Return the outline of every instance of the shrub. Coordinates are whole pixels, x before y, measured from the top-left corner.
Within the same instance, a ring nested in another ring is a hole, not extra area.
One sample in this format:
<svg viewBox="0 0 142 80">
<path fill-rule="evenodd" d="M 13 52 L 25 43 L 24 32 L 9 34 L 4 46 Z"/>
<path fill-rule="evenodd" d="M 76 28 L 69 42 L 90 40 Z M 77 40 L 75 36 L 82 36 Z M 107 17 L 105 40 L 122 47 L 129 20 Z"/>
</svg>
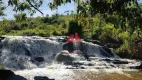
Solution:
<svg viewBox="0 0 142 80">
<path fill-rule="evenodd" d="M 107 24 L 106 26 L 102 27 L 100 31 L 101 31 L 101 33 L 99 37 L 99 40 L 103 43 L 105 43 L 103 44 L 111 42 L 115 40 L 117 41 L 117 35 L 119 31 L 119 29 L 115 29 L 112 24 Z"/>
<path fill-rule="evenodd" d="M 71 20 L 73 21 L 70 21 L 69 25 L 68 34 L 70 35 L 71 34 L 75 34 L 77 32 L 79 36 L 79 37 L 83 37 L 83 35 L 82 26 L 78 24 L 79 23 L 75 20 Z"/>
</svg>

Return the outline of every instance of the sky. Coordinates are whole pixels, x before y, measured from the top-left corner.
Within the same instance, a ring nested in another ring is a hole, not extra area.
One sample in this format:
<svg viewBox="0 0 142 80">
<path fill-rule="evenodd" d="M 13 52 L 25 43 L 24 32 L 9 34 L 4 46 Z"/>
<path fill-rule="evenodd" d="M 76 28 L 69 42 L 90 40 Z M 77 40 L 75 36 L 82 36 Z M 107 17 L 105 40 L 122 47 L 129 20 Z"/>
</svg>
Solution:
<svg viewBox="0 0 142 80">
<path fill-rule="evenodd" d="M 142 0 L 138 0 L 139 3 L 142 3 Z"/>
<path fill-rule="evenodd" d="M 46 16 L 48 14 L 50 16 L 56 13 L 56 12 L 60 14 L 65 14 L 65 11 L 73 11 L 74 10 L 76 6 L 75 3 L 71 2 L 73 3 L 68 3 L 64 5 L 64 4 L 57 8 L 59 9 L 57 10 L 52 11 L 48 6 L 48 2 L 51 0 L 44 0 L 43 4 L 39 9 L 45 14 L 43 15 L 39 12 L 37 10 L 36 13 L 32 16 L 34 17 L 41 16 Z M 8 20 L 14 19 L 14 14 L 19 14 L 17 13 L 12 10 L 13 8 L 9 6 L 10 7 L 7 7 L 5 11 L 3 12 L 7 15 L 3 17 L 5 18 L 2 17 L 0 17 L 0 20 L 3 20 L 4 18 L 6 19 L 10 19 Z M 7 1 L 9 0 L 4 0 L 4 2 L 7 6 Z M 28 16 L 30 16 L 29 14 Z"/>
<path fill-rule="evenodd" d="M 43 4 L 40 8 L 40 10 L 45 14 L 43 15 L 37 11 L 33 16 L 33 17 L 42 16 L 46 16 L 48 14 L 50 16 L 56 13 L 56 10 L 52 11 L 51 10 L 48 6 L 48 2 L 52 0 L 44 0 Z M 58 8 L 57 13 L 61 14 L 62 13 L 66 14 L 63 12 L 67 11 L 71 11 L 75 9 L 76 5 L 76 4 L 72 2 L 73 3 L 68 3 L 59 7 Z M 17 14 L 17 13 L 13 11 L 11 7 L 7 7 L 7 9 L 3 12 L 6 12 L 4 13 L 8 15 L 4 16 L 5 18 L 10 20 L 15 18 L 14 17 L 13 15 L 16 14 Z M 3 1 L 7 6 L 7 1 L 9 0 L 3 0 Z M 142 0 L 138 0 L 139 3 L 142 3 Z M 3 17 L 0 17 L 0 20 L 3 20 Z M 29 15 L 28 14 L 28 16 L 29 16 Z"/>
</svg>

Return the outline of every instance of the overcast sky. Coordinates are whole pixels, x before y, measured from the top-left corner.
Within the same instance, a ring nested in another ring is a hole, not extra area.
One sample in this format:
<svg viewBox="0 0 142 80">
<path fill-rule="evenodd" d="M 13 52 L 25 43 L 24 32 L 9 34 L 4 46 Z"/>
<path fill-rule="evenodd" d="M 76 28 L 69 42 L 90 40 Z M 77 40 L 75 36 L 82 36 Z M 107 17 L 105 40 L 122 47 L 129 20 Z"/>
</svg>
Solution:
<svg viewBox="0 0 142 80">
<path fill-rule="evenodd" d="M 43 4 L 40 9 L 44 14 L 45 15 L 43 15 L 37 11 L 33 16 L 33 17 L 42 16 L 46 16 L 47 14 L 51 16 L 51 15 L 56 13 L 55 9 L 54 11 L 51 11 L 49 7 L 48 6 L 48 2 L 51 0 L 44 0 Z M 60 6 L 57 11 L 59 14 L 64 13 L 64 12 L 69 10 L 70 11 L 74 10 L 76 6 L 75 3 L 71 2 L 73 3 L 70 3 Z M 13 11 L 11 7 L 9 7 L 5 10 L 5 14 L 6 14 L 8 15 L 4 17 L 7 19 L 14 19 L 13 15 L 17 13 Z M 8 0 L 3 0 L 3 2 L 7 3 Z M 138 0 L 140 4 L 141 2 L 142 4 L 142 0 Z M 0 21 L 1 20 L 4 18 L 0 17 Z"/>
</svg>

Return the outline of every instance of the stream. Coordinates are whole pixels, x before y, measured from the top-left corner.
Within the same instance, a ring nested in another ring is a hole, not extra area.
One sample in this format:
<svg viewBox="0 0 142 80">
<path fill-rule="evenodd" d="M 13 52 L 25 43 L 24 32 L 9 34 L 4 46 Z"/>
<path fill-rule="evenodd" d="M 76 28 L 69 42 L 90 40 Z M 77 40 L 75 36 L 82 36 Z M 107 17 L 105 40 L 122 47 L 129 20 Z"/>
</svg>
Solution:
<svg viewBox="0 0 142 80">
<path fill-rule="evenodd" d="M 62 42 L 62 40 L 66 37 L 62 36 L 49 37 L 29 36 L 4 36 L 4 39 L 1 39 L 0 46 L 0 64 L 4 66 L 6 69 L 14 71 L 15 74 L 18 75 L 22 76 L 28 80 L 84 80 L 80 78 L 82 77 L 77 76 L 76 74 L 81 71 L 83 72 L 81 73 L 90 73 L 90 71 L 95 73 L 104 72 L 109 72 L 107 73 L 113 72 L 117 72 L 123 75 L 123 71 L 128 71 L 137 70 L 136 68 L 141 65 L 141 62 L 137 60 L 129 59 L 125 59 L 121 58 L 114 53 L 109 52 L 101 46 L 99 45 L 88 42 L 83 41 L 81 42 L 71 42 L 73 43 Z M 87 79 L 90 80 L 94 80 L 92 79 Z"/>
</svg>

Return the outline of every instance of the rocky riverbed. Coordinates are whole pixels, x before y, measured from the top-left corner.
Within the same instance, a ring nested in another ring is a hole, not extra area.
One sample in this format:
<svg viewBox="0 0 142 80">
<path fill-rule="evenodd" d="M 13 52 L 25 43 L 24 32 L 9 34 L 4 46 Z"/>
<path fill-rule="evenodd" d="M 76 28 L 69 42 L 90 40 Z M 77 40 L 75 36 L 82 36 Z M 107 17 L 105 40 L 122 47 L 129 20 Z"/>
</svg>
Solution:
<svg viewBox="0 0 142 80">
<path fill-rule="evenodd" d="M 73 43 L 75 42 L 69 43 L 63 42 L 57 39 L 59 38 L 62 39 L 60 37 L 46 38 L 34 36 L 30 37 L 24 36 L 5 36 L 0 42 L 0 64 L 4 66 L 5 68 L 10 70 L 11 71 L 0 70 L 0 80 L 52 80 L 140 80 L 142 79 L 141 74 L 142 76 L 142 72 L 140 70 L 142 67 L 141 61 L 137 60 L 129 59 L 125 59 L 121 58 L 115 54 L 111 53 L 108 49 L 104 49 L 102 46 L 88 42 L 83 41 L 78 43 Z"/>
</svg>

